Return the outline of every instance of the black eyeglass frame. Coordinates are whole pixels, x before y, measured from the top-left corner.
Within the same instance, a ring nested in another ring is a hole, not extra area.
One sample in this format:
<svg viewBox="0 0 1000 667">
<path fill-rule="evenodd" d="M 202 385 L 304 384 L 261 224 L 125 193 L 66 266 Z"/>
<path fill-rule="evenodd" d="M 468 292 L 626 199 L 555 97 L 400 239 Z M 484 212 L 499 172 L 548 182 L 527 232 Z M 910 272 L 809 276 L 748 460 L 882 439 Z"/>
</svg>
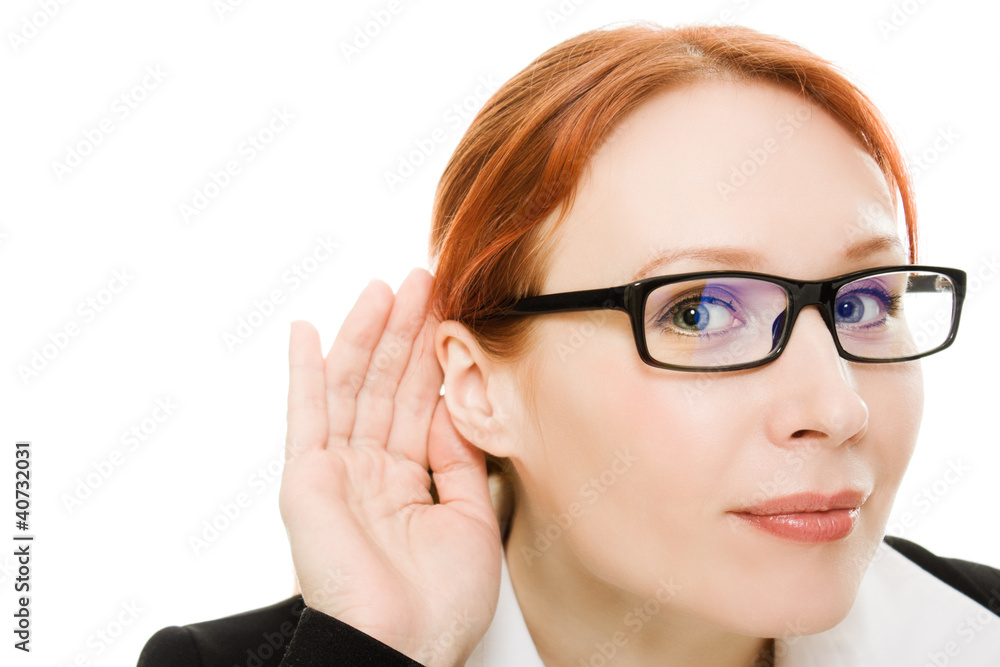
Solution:
<svg viewBox="0 0 1000 667">
<path fill-rule="evenodd" d="M 715 372 L 741 370 L 761 366 L 777 358 L 786 346 L 799 313 L 807 306 L 816 305 L 833 338 L 837 351 L 842 358 L 859 363 L 893 363 L 915 360 L 943 350 L 951 345 L 956 335 L 966 291 L 967 274 L 964 270 L 948 267 L 909 264 L 875 267 L 822 280 L 810 281 L 796 280 L 758 272 L 720 270 L 648 277 L 631 283 L 612 287 L 556 293 L 522 298 L 503 311 L 502 315 L 526 315 L 568 311 L 609 309 L 625 311 L 629 316 L 634 339 L 640 358 L 649 365 L 664 369 L 694 372 Z M 755 361 L 721 366 L 682 366 L 658 361 L 650 355 L 647 348 L 643 318 L 646 300 L 651 291 L 667 284 L 697 279 L 719 278 L 722 277 L 760 279 L 777 285 L 784 290 L 789 304 L 778 342 L 767 356 Z M 853 355 L 843 348 L 836 331 L 834 312 L 837 292 L 845 285 L 868 276 L 895 272 L 925 272 L 942 274 L 950 280 L 954 288 L 953 314 L 951 328 L 944 342 L 932 349 L 907 357 L 895 359 L 870 359 Z"/>
</svg>

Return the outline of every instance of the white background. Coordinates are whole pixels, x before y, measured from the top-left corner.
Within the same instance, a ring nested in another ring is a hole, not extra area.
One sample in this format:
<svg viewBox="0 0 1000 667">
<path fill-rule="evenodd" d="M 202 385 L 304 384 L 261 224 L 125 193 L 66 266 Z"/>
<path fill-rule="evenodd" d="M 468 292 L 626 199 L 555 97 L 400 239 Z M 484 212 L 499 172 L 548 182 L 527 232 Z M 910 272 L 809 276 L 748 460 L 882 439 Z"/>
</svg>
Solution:
<svg viewBox="0 0 1000 667">
<path fill-rule="evenodd" d="M 158 629 L 232 614 L 285 599 L 293 590 L 291 559 L 277 504 L 284 432 L 289 322 L 303 317 L 318 326 L 325 351 L 364 284 L 377 276 L 396 288 L 412 266 L 425 266 L 432 195 L 443 166 L 472 116 L 453 122 L 455 104 L 482 105 L 480 80 L 504 81 L 556 43 L 591 28 L 637 18 L 663 23 L 737 22 L 790 39 L 839 64 L 889 117 L 916 171 L 923 261 L 991 274 L 973 286 L 955 347 L 924 362 L 927 401 L 920 439 L 889 528 L 937 553 L 1000 566 L 996 511 L 1000 504 L 1000 443 L 996 432 L 998 289 L 992 274 L 1000 243 L 996 206 L 998 141 L 995 33 L 1000 6 L 989 2 L 726 0 L 705 3 L 625 0 L 480 3 L 439 0 L 410 1 L 349 61 L 342 50 L 388 1 L 341 3 L 244 1 L 229 12 L 211 0 L 150 3 L 102 0 L 61 4 L 50 19 L 33 0 L 6 0 L 2 11 L 0 161 L 0 312 L 3 318 L 0 372 L 4 539 L 13 545 L 13 442 L 32 440 L 32 561 L 33 664 L 66 665 L 81 657 L 102 665 L 133 665 L 143 644 Z M 13 547 L 0 547 L 2 661 L 12 654 L 13 574 Z M 275 288 L 287 297 L 246 341 L 231 351 L 223 339 Z M 440 127 L 445 138 L 423 164 L 392 191 L 383 176 Z M 197 555 L 188 542 L 242 492 L 251 500 L 229 527 Z M 232 159 L 242 168 L 199 214 L 185 221 L 180 211 Z M 298 288 L 282 276 L 313 253 L 318 236 L 341 244 Z M 24 379 L 19 369 L 72 322 L 81 328 L 37 375 Z M 121 442 L 122 433 L 150 419 L 159 398 L 179 406 L 132 450 Z M 251 161 L 240 145 L 266 127 L 276 108 L 295 116 Z M 108 118 L 113 129 L 68 173 L 53 168 Z M 132 278 L 91 320 L 78 306 L 106 289 L 117 269 Z M 65 501 L 101 465 L 112 473 L 72 508 Z M 109 646 L 94 638 L 121 617 L 131 623 Z M 905 511 L 917 518 L 914 527 L 891 526 Z M 968 468 L 960 477 L 945 476 L 952 461 Z M 936 498 L 929 506 L 913 500 L 925 488 Z M 122 119 L 122 94 L 136 106 Z M 138 606 L 137 617 L 122 616 L 123 605 Z M 148 67 L 164 72 L 159 82 L 145 76 Z"/>
</svg>

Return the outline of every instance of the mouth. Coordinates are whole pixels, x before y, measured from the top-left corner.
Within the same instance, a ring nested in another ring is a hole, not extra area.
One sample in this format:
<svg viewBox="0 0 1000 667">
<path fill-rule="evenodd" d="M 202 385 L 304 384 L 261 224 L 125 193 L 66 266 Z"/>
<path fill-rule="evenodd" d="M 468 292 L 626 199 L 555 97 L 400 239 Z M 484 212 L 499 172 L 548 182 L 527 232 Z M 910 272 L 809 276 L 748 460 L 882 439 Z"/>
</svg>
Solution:
<svg viewBox="0 0 1000 667">
<path fill-rule="evenodd" d="M 745 523 L 777 537 L 799 543 L 824 543 L 843 539 L 852 533 L 859 519 L 862 506 L 869 494 L 849 489 L 829 495 L 816 492 L 806 492 L 768 500 L 762 503 L 729 512 Z"/>
</svg>

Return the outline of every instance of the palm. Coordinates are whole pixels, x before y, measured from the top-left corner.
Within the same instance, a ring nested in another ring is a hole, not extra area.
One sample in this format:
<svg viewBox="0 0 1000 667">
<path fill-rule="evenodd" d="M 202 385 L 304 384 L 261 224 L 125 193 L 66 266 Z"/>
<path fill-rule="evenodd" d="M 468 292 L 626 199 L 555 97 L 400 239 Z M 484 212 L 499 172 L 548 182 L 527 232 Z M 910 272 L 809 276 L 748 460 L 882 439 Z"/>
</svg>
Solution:
<svg viewBox="0 0 1000 667">
<path fill-rule="evenodd" d="M 425 317 L 429 274 L 417 271 L 407 278 L 395 299 L 378 294 L 371 286 L 348 316 L 326 360 L 321 359 L 315 329 L 301 324 L 293 325 L 290 349 L 289 430 L 279 504 L 289 537 L 297 575 L 306 605 L 346 622 L 416 659 L 432 663 L 466 655 L 488 626 L 496 606 L 500 571 L 500 535 L 487 490 L 483 454 L 457 434 L 440 392 L 442 373 L 433 351 L 433 322 Z M 428 466 L 433 470 L 441 503 L 432 502 Z"/>
</svg>

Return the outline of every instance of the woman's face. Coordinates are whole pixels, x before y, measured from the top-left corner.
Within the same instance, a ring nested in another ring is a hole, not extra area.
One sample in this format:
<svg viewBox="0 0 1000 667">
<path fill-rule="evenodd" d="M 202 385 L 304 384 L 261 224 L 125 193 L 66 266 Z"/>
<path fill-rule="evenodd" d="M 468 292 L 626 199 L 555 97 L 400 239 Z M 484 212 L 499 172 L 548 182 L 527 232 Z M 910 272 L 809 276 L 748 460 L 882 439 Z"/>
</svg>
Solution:
<svg viewBox="0 0 1000 667">
<path fill-rule="evenodd" d="M 754 369 L 717 374 L 656 369 L 640 361 L 625 312 L 595 311 L 543 315 L 532 359 L 537 397 L 512 453 L 525 494 L 520 505 L 528 548 L 507 555 L 537 566 L 543 559 L 571 555 L 586 573 L 642 598 L 654 598 L 664 582 L 674 582 L 672 609 L 751 636 L 809 634 L 832 627 L 850 611 L 865 570 L 881 538 L 897 489 L 914 447 L 922 411 L 922 378 L 918 363 L 857 364 L 839 358 L 830 333 L 814 306 L 801 312 L 785 350 L 776 361 Z M 656 96 L 627 119 L 593 157 L 571 212 L 560 230 L 543 293 L 615 286 L 646 276 L 719 269 L 753 270 L 796 279 L 822 279 L 874 266 L 907 263 L 885 178 L 854 138 L 820 108 L 777 86 L 708 80 Z M 832 494 L 848 488 L 868 493 L 854 531 L 840 541 L 799 544 L 750 527 L 727 512 L 767 499 L 803 491 Z M 851 246 L 881 237 L 896 239 L 896 245 L 873 243 L 863 252 L 846 253 Z M 657 255 L 684 249 L 684 256 L 666 264 L 649 264 Z"/>
</svg>

